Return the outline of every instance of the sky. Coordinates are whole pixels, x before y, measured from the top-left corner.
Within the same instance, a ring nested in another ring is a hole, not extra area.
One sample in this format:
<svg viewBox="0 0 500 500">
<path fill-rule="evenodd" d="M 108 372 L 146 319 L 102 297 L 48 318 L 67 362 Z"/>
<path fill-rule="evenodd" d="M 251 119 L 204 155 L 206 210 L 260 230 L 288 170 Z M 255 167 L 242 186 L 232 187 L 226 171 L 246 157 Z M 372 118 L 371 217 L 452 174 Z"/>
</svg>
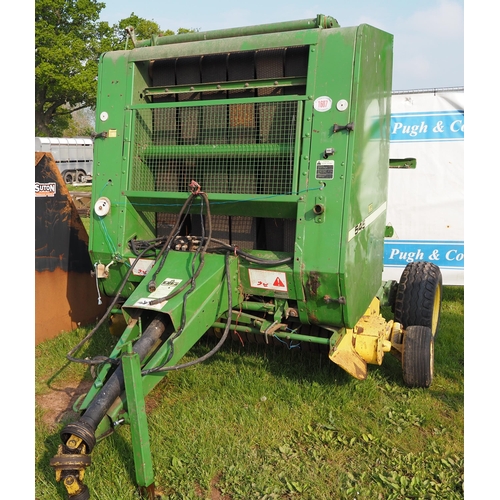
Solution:
<svg viewBox="0 0 500 500">
<path fill-rule="evenodd" d="M 319 13 L 336 18 L 341 27 L 356 26 L 363 23 L 367 23 L 394 35 L 393 90 L 408 90 L 464 86 L 464 0 L 354 0 L 339 2 L 330 1 L 266 0 L 254 0 L 250 2 L 236 2 L 232 0 L 221 0 L 212 3 L 205 0 L 192 0 L 185 3 L 171 0 L 149 0 L 142 2 L 135 0 L 102 0 L 107 5 L 101 12 L 100 20 L 115 24 L 133 14 L 141 18 L 155 21 L 162 29 L 175 31 L 179 28 L 195 29 L 206 31 L 313 18 Z"/>
</svg>

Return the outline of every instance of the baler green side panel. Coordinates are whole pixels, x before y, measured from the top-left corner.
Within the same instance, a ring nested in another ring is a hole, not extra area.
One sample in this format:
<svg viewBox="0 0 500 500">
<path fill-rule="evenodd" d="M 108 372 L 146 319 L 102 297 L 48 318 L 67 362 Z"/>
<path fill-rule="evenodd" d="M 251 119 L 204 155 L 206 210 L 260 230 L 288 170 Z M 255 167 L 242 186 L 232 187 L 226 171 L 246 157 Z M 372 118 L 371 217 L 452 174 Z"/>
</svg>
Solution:
<svg viewBox="0 0 500 500">
<path fill-rule="evenodd" d="M 94 202 L 103 197 L 111 201 L 111 211 L 104 217 L 99 217 L 92 209 L 90 225 L 89 249 L 94 264 L 100 262 L 107 264 L 114 260 L 112 278 L 103 280 L 102 285 L 106 294 L 112 296 L 116 294 L 117 290 L 125 275 L 129 265 L 117 265 L 124 255 L 129 253 L 127 242 L 134 237 L 145 240 L 155 238 L 155 229 L 151 220 L 144 214 L 136 210 L 124 194 L 128 187 L 130 170 L 129 165 L 132 121 L 132 113 L 129 108 L 135 86 L 133 84 L 139 73 L 135 65 L 129 62 L 130 51 L 119 51 L 102 54 L 99 65 L 99 98 L 96 110 L 96 134 L 105 133 L 104 137 L 97 137 L 94 142 L 94 176 L 92 186 L 92 198 Z M 134 289 L 132 282 L 139 282 L 142 277 L 131 275 L 122 292 L 123 297 L 129 295 Z"/>
<path fill-rule="evenodd" d="M 360 25 L 357 30 L 356 52 L 352 85 L 353 90 L 352 94 L 354 130 L 349 134 L 349 150 L 348 154 L 351 171 L 346 180 L 345 214 L 343 219 L 341 265 L 341 287 L 347 303 L 345 311 L 345 325 L 352 328 L 368 307 L 379 288 L 382 281 L 384 236 L 385 231 L 389 157 L 390 111 L 392 80 L 392 56 L 393 36 L 368 25 Z"/>
<path fill-rule="evenodd" d="M 110 54 L 102 54 L 99 63 L 98 93 L 99 97 L 96 112 L 96 131 L 98 135 L 94 142 L 94 162 L 96 166 L 92 186 L 92 198 L 95 202 L 99 197 L 105 197 L 113 202 L 120 198 L 121 184 L 123 180 L 122 171 L 123 142 L 124 136 L 124 110 L 127 104 L 127 88 L 130 84 L 127 72 L 127 51 L 121 51 Z M 101 227 L 99 220 L 92 209 L 90 225 L 89 247 L 94 259 L 99 253 L 112 254 L 116 250 L 118 241 L 121 237 L 121 227 L 123 223 L 121 212 L 112 209 L 106 219 L 106 228 Z M 107 75 L 113 75 L 112 79 Z"/>
<path fill-rule="evenodd" d="M 314 70 L 314 82 L 309 81 L 312 96 L 311 115 L 305 115 L 306 120 L 311 120 L 309 160 L 309 167 L 307 173 L 307 185 L 308 191 L 303 202 L 298 204 L 297 233 L 300 238 L 295 255 L 301 257 L 302 277 L 306 298 L 303 305 L 307 310 L 310 321 L 317 324 L 343 326 L 343 317 L 342 292 L 339 282 L 341 255 L 344 250 L 342 243 L 342 222 L 344 210 L 346 176 L 349 168 L 348 155 L 349 133 L 333 133 L 333 123 L 345 124 L 350 121 L 350 109 L 343 111 L 337 110 L 337 103 L 342 100 L 351 101 L 351 79 L 356 36 L 356 28 L 325 30 L 319 33 L 318 42 L 314 49 L 317 54 Z M 325 159 L 325 151 L 332 147 L 336 152 Z"/>
</svg>

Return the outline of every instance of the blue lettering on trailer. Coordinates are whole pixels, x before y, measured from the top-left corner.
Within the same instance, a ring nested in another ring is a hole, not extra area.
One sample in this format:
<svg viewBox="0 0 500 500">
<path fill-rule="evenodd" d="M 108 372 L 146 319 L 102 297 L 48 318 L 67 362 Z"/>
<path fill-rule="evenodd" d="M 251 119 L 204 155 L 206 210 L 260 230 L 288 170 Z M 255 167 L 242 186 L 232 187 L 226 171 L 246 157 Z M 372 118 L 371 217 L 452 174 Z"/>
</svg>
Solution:
<svg viewBox="0 0 500 500">
<path fill-rule="evenodd" d="M 416 113 L 399 113 L 391 115 L 391 127 L 390 142 L 396 142 L 421 141 L 464 141 L 464 110 L 455 110 L 453 111 L 447 111 Z"/>
<path fill-rule="evenodd" d="M 416 240 L 394 240 L 386 239 L 384 243 L 384 267 L 405 267 L 408 263 L 416 261 L 428 261 L 433 263 L 444 269 L 453 269 L 457 270 L 464 269 L 464 241 L 438 241 Z"/>
</svg>

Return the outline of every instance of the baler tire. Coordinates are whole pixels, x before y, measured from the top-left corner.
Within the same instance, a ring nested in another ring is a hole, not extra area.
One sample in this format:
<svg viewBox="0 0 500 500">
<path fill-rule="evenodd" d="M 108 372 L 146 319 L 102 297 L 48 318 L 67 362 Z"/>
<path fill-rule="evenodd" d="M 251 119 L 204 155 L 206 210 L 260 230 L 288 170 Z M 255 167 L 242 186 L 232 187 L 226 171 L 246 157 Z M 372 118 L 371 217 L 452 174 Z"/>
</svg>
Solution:
<svg viewBox="0 0 500 500">
<path fill-rule="evenodd" d="M 403 338 L 403 347 L 402 360 L 403 378 L 407 387 L 420 388 L 428 388 L 432 383 L 434 372 L 434 337 L 429 327 L 415 325 L 407 328 Z"/>
<path fill-rule="evenodd" d="M 438 331 L 441 310 L 442 294 L 442 276 L 439 267 L 432 263 L 420 261 L 408 264 L 405 268 L 401 276 L 398 286 L 394 303 L 394 321 L 402 324 L 405 329 L 411 326 L 424 326 L 430 328 L 434 338 Z"/>
</svg>

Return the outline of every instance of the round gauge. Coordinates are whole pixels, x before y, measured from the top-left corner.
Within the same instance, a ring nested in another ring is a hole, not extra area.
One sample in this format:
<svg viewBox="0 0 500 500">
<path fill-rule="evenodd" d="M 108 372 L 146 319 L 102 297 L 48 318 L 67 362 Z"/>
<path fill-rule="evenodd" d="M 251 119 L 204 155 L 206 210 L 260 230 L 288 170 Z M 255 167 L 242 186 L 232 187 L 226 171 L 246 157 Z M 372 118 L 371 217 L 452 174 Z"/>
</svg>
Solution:
<svg viewBox="0 0 500 500">
<path fill-rule="evenodd" d="M 101 121 L 105 122 L 108 118 L 108 113 L 104 111 L 102 113 L 101 111 L 100 117 Z"/>
</svg>

